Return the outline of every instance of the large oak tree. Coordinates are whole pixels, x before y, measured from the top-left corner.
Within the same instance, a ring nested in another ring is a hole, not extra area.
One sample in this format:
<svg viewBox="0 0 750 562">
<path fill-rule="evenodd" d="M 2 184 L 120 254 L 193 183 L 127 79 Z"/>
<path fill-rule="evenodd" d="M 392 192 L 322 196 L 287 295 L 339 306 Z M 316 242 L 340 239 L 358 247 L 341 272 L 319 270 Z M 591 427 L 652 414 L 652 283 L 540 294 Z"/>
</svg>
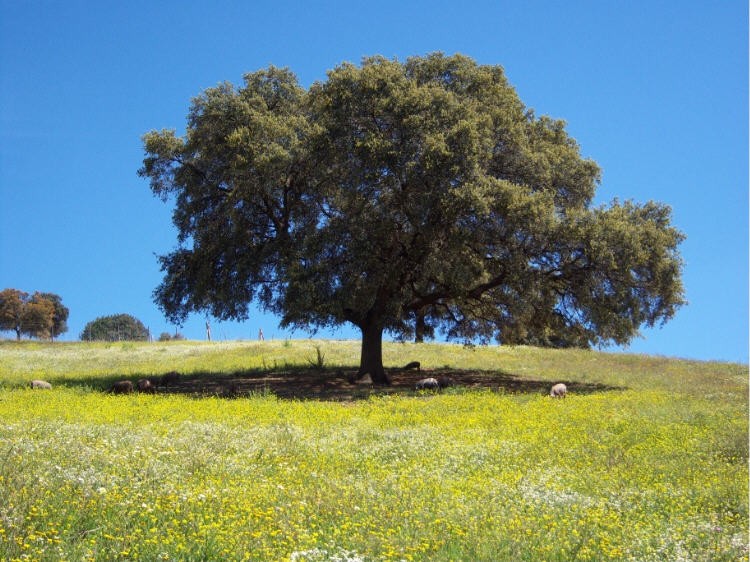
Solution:
<svg viewBox="0 0 750 562">
<path fill-rule="evenodd" d="M 173 203 L 179 245 L 160 259 L 164 278 L 154 297 L 170 320 L 180 323 L 190 312 L 208 312 L 221 319 L 246 319 L 253 301 L 279 315 L 283 326 L 315 328 L 351 323 L 362 331 L 360 374 L 369 373 L 376 383 L 388 383 L 380 352 L 383 333 L 421 338 L 438 330 L 453 338 L 574 347 L 629 342 L 640 328 L 666 322 L 684 302 L 678 246 L 684 236 L 671 225 L 670 208 L 660 203 L 613 202 L 605 207 L 591 204 L 601 175 L 597 163 L 584 157 L 562 121 L 536 115 L 521 102 L 499 66 L 480 66 L 467 57 L 436 54 L 400 61 L 368 57 L 358 66 L 346 62 L 328 73 L 327 79 L 304 90 L 290 71 L 273 67 L 246 75 L 242 88 L 226 83 L 207 90 L 193 100 L 184 137 L 168 129 L 144 135 L 145 157 L 139 175 L 148 178 L 154 194 Z"/>
</svg>

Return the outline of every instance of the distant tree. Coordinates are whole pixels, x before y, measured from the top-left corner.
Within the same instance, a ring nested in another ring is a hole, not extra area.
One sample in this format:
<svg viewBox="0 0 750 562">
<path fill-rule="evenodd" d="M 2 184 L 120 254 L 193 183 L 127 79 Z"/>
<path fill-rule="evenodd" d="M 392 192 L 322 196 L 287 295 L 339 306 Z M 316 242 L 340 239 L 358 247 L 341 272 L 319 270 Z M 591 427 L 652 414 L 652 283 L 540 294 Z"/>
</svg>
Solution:
<svg viewBox="0 0 750 562">
<path fill-rule="evenodd" d="M 100 317 L 86 324 L 80 338 L 85 341 L 148 341 L 149 333 L 147 329 L 141 321 L 130 315 L 126 314 L 118 314 L 108 316 Z"/>
<path fill-rule="evenodd" d="M 171 334 L 168 332 L 162 332 L 157 340 L 161 342 L 176 341 L 181 341 L 185 339 L 185 338 L 181 333 L 177 332 Z"/>
<path fill-rule="evenodd" d="M 5 331 L 14 331 L 19 341 L 23 332 L 23 313 L 25 305 L 29 297 L 28 293 L 17 289 L 7 288 L 0 292 L 0 330 Z"/>
<path fill-rule="evenodd" d="M 53 302 L 37 292 L 32 295 L 28 301 L 24 304 L 21 321 L 21 328 L 22 332 L 30 337 L 42 339 L 51 339 L 54 325 L 55 306 Z"/>
<path fill-rule="evenodd" d="M 225 83 L 205 91 L 193 101 L 184 138 L 171 131 L 152 131 L 144 136 L 146 156 L 139 174 L 149 179 L 153 194 L 175 203 L 173 219 L 178 231 L 178 248 L 159 259 L 165 276 L 154 297 L 169 319 L 179 323 L 191 312 L 207 312 L 220 319 L 246 319 L 253 301 L 281 316 L 281 325 L 312 329 L 351 323 L 362 332 L 359 375 L 369 373 L 375 383 L 388 384 L 382 361 L 383 332 L 421 339 L 438 330 L 454 339 L 579 346 L 629 342 L 642 327 L 667 322 L 684 302 L 678 247 L 684 236 L 671 225 L 671 209 L 658 202 L 592 205 L 601 170 L 594 161 L 583 157 L 561 120 L 540 116 L 524 106 L 499 66 L 480 66 L 467 57 L 435 54 L 402 62 L 376 57 L 365 59 L 360 67 L 346 62 L 328 73 L 327 79 L 304 90 L 290 71 L 273 68 L 246 75 L 242 88 Z"/>
<path fill-rule="evenodd" d="M 5 289 L 0 294 L 0 330 L 11 330 L 15 332 L 19 341 L 24 334 L 30 337 L 43 338 L 53 338 L 67 330 L 68 309 L 62 305 L 62 299 L 57 295 L 50 293 L 44 293 L 36 292 L 32 295 L 16 289 Z"/>
<path fill-rule="evenodd" d="M 67 321 L 69 316 L 69 309 L 62 304 L 62 299 L 60 296 L 53 293 L 41 293 L 40 297 L 52 302 L 54 308 L 52 328 L 51 329 L 50 336 L 53 340 L 62 334 L 68 331 Z"/>
</svg>

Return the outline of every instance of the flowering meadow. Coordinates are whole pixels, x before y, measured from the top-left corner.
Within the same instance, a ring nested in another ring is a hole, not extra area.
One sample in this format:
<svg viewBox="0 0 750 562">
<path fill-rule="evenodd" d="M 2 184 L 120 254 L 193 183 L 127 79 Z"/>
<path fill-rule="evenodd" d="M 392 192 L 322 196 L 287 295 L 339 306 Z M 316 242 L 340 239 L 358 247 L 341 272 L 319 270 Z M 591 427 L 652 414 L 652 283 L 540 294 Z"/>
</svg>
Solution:
<svg viewBox="0 0 750 562">
<path fill-rule="evenodd" d="M 535 561 L 748 561 L 748 379 L 746 366 L 594 352 L 438 345 L 385 344 L 385 363 L 396 366 L 417 358 L 425 371 L 452 369 L 460 384 L 443 391 L 369 392 L 344 399 L 280 398 L 271 389 L 231 398 L 164 391 L 116 396 L 102 391 L 115 379 L 159 375 L 173 370 L 198 377 L 310 367 L 317 356 L 325 374 L 357 363 L 358 342 L 262 342 L 105 344 L 0 342 L 0 560 L 149 560 L 370 561 L 400 560 Z M 461 386 L 461 369 L 478 369 L 519 382 L 513 388 Z M 572 388 L 566 399 L 551 399 L 539 387 L 563 380 Z M 38 378 L 52 382 L 52 390 L 31 390 L 27 381 Z"/>
</svg>

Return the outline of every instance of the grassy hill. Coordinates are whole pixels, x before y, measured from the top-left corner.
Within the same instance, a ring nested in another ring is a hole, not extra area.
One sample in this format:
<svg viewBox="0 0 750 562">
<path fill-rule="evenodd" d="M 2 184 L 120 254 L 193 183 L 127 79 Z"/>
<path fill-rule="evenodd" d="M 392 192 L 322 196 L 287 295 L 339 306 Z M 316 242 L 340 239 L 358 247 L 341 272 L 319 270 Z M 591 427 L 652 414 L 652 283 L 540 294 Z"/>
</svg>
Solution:
<svg viewBox="0 0 750 562">
<path fill-rule="evenodd" d="M 122 343 L 111 344 L 0 342 L 0 560 L 77 560 L 748 560 L 748 366 L 574 350 L 544 350 L 522 347 L 465 347 L 439 344 L 384 344 L 384 361 L 395 379 L 392 389 L 372 389 L 345 381 L 358 362 L 358 342 L 313 341 Z M 112 395 L 104 391 L 116 380 L 160 376 L 173 370 L 180 373 L 180 382 L 159 388 L 156 394 Z M 416 378 L 449 373 L 458 384 L 440 393 L 413 391 Z M 547 397 L 552 382 L 566 381 L 571 391 L 566 400 Z M 29 390 L 27 382 L 38 377 L 53 383 L 52 391 Z M 414 359 L 423 365 L 420 373 L 397 369 Z"/>
</svg>

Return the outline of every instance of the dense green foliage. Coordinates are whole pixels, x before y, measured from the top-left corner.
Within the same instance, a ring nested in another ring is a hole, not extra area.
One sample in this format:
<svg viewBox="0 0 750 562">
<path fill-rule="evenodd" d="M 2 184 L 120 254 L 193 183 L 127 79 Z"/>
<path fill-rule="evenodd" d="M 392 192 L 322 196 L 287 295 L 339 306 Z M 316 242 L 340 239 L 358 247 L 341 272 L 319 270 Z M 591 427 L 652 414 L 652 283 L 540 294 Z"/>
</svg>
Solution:
<svg viewBox="0 0 750 562">
<path fill-rule="evenodd" d="M 84 341 L 144 341 L 149 339 L 149 331 L 140 320 L 128 314 L 116 314 L 114 315 L 100 317 L 86 324 L 81 334 L 80 339 Z"/>
<path fill-rule="evenodd" d="M 6 330 L 15 332 L 18 340 L 23 335 L 44 339 L 53 339 L 67 331 L 67 319 L 70 311 L 62 303 L 61 296 L 51 293 L 42 293 L 36 292 L 32 295 L 20 290 L 8 288 L 0 292 L 0 331 Z"/>
<path fill-rule="evenodd" d="M 555 400 L 535 390 L 515 393 L 457 387 L 441 393 L 379 391 L 368 399 L 345 402 L 282 400 L 268 393 L 238 399 L 194 398 L 165 392 L 116 396 L 95 390 L 113 378 L 134 378 L 176 370 L 198 377 L 236 374 L 240 369 L 265 370 L 272 379 L 288 368 L 302 367 L 319 347 L 331 367 L 356 366 L 358 347 L 354 342 L 272 341 L 260 343 L 0 343 L 0 558 L 4 560 L 149 560 L 429 561 L 472 560 L 661 562 L 667 560 L 748 561 L 748 366 L 571 350 L 545 350 L 510 346 L 469 349 L 453 345 L 384 344 L 384 360 L 389 367 L 420 359 L 424 370 L 473 368 L 520 380 L 599 384 L 602 390 Z M 54 383 L 51 392 L 25 389 L 31 378 L 44 378 Z"/>
<path fill-rule="evenodd" d="M 52 324 L 50 330 L 50 337 L 53 339 L 68 331 L 67 321 L 69 316 L 69 309 L 62 304 L 62 300 L 60 296 L 53 293 L 40 293 L 38 298 L 49 301 L 53 305 Z"/>
<path fill-rule="evenodd" d="M 467 57 L 435 54 L 402 62 L 376 57 L 364 59 L 361 66 L 345 63 L 329 72 L 327 79 L 304 90 L 290 71 L 273 68 L 246 75 L 243 88 L 225 84 L 209 89 L 193 101 L 184 138 L 171 131 L 152 131 L 144 136 L 146 156 L 139 174 L 149 179 L 152 191 L 165 200 L 174 196 L 179 248 L 160 259 L 165 276 L 154 296 L 169 318 L 177 322 L 193 311 L 208 311 L 220 318 L 245 319 L 254 300 L 282 317 L 283 325 L 313 328 L 351 322 L 363 332 L 360 373 L 370 372 L 376 382 L 387 382 L 380 357 L 383 332 L 420 339 L 440 331 L 452 338 L 567 347 L 629 342 L 641 327 L 667 321 L 684 302 L 678 246 L 684 236 L 670 225 L 670 209 L 661 203 L 614 202 L 606 207 L 591 207 L 600 172 L 596 163 L 583 157 L 561 120 L 539 117 L 523 105 L 499 66 L 480 66 Z"/>
</svg>

